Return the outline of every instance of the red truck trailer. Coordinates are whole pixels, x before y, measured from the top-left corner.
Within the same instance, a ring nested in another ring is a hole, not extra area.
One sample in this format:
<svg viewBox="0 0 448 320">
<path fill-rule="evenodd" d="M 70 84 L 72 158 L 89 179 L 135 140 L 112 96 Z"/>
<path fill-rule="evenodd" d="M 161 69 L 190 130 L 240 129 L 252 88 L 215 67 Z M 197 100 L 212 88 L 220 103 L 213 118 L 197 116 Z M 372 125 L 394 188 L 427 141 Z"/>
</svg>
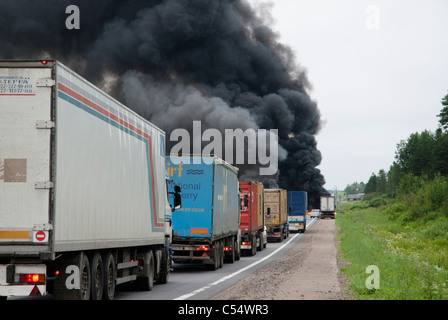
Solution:
<svg viewBox="0 0 448 320">
<path fill-rule="evenodd" d="M 251 256 L 255 255 L 257 250 L 260 251 L 266 247 L 267 237 L 265 229 L 264 218 L 263 189 L 262 183 L 254 181 L 239 181 L 240 191 L 241 206 L 240 215 L 240 221 L 241 239 L 242 243 L 241 248 L 243 252 L 248 252 Z"/>
</svg>

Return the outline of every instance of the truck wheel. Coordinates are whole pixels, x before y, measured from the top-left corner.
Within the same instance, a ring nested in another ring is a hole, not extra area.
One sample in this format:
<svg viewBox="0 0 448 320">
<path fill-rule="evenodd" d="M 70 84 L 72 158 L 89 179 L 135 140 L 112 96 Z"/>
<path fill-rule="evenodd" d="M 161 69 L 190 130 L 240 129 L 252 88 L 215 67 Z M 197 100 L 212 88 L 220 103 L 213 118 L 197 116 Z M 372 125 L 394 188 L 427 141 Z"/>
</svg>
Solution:
<svg viewBox="0 0 448 320">
<path fill-rule="evenodd" d="M 214 243 L 213 254 L 214 252 L 213 259 L 213 263 L 211 264 L 207 264 L 206 266 L 207 270 L 209 270 L 213 271 L 218 269 L 219 267 L 219 252 L 218 243 L 216 242 Z"/>
<path fill-rule="evenodd" d="M 157 283 L 165 284 L 168 282 L 170 270 L 170 263 L 169 258 L 170 260 L 169 254 L 169 250 L 170 249 L 166 248 L 162 251 L 161 265 L 161 269 L 159 275 L 157 279 Z"/>
<path fill-rule="evenodd" d="M 261 237 L 259 236 L 255 239 L 257 239 L 259 244 L 258 243 L 257 250 L 257 251 L 261 251 L 263 250 L 263 246 L 262 235 Z"/>
<path fill-rule="evenodd" d="M 219 268 L 222 268 L 224 263 L 224 242 L 222 239 L 219 243 Z"/>
<path fill-rule="evenodd" d="M 236 242 L 234 241 L 234 237 L 231 237 L 230 239 L 231 247 L 230 254 L 227 254 L 225 257 L 226 262 L 230 263 L 234 263 L 235 262 L 235 258 Z"/>
<path fill-rule="evenodd" d="M 142 253 L 143 257 L 143 269 L 142 276 L 137 277 L 137 283 L 136 283 L 139 290 L 144 291 L 151 291 L 153 287 L 154 277 L 154 259 L 153 252 L 150 250 L 145 251 L 147 252 Z"/>
<path fill-rule="evenodd" d="M 80 279 L 80 300 L 89 300 L 90 298 L 91 286 L 91 274 L 89 260 L 86 254 L 85 253 L 81 253 L 81 258 Z"/>
<path fill-rule="evenodd" d="M 91 269 L 91 300 L 101 300 L 103 295 L 103 280 L 104 276 L 103 263 L 101 257 L 101 255 L 97 252 L 95 252 L 91 259 L 90 265 Z"/>
<path fill-rule="evenodd" d="M 113 300 L 114 298 L 115 293 L 116 271 L 116 267 L 114 257 L 111 252 L 107 252 L 107 253 L 103 259 L 103 268 L 104 272 L 103 283 L 103 299 L 106 300 Z"/>
<path fill-rule="evenodd" d="M 254 236 L 252 239 L 251 250 L 250 256 L 251 254 L 251 256 L 255 256 L 257 251 L 256 240 L 256 239 Z"/>
<path fill-rule="evenodd" d="M 238 246 L 238 241 L 236 241 L 235 240 L 234 245 L 233 249 L 235 250 L 235 260 L 238 261 L 240 260 L 241 254 L 241 250 Z"/>
</svg>

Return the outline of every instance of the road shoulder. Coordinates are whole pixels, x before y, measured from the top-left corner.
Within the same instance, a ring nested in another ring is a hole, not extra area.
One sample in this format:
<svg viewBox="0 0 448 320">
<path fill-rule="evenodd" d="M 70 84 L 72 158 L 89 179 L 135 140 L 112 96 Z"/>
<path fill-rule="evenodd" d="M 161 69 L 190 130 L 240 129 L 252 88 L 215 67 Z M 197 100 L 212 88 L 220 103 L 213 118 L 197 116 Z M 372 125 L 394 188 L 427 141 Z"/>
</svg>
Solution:
<svg viewBox="0 0 448 320">
<path fill-rule="evenodd" d="M 349 298 L 343 292 L 345 291 L 343 278 L 339 271 L 337 259 L 338 253 L 335 243 L 335 237 L 336 229 L 334 220 L 325 219 L 317 221 L 312 228 L 308 229 L 302 239 L 298 242 L 284 255 L 220 293 L 211 298 L 215 300 L 344 300 Z"/>
</svg>

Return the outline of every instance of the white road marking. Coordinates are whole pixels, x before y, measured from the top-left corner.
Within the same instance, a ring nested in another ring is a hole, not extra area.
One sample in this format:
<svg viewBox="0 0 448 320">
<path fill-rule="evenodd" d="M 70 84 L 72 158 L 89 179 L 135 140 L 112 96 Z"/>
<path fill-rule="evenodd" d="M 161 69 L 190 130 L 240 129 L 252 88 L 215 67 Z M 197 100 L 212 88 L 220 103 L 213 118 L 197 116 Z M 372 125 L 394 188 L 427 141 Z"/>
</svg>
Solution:
<svg viewBox="0 0 448 320">
<path fill-rule="evenodd" d="M 203 287 L 193 291 L 192 292 L 178 297 L 173 300 L 184 300 L 189 298 L 195 295 L 229 279 L 251 268 L 268 259 L 281 250 L 286 246 L 300 234 L 296 234 L 284 244 L 268 255 L 257 261 L 235 272 L 221 278 Z M 308 225 L 307 223 L 307 228 L 311 226 L 318 219 L 310 219 L 312 220 Z"/>
</svg>

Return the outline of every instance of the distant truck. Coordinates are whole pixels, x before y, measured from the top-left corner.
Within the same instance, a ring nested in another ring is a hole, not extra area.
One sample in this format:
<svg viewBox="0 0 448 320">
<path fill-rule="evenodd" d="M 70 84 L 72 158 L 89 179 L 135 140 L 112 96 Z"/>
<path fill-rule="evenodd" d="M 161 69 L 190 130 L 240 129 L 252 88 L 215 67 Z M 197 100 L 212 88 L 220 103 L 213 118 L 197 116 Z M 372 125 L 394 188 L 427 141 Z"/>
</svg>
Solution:
<svg viewBox="0 0 448 320">
<path fill-rule="evenodd" d="M 267 229 L 267 233 L 268 241 L 282 241 L 288 237 L 289 235 L 287 212 L 287 191 L 284 189 L 264 189 L 264 204 L 265 222 Z"/>
<path fill-rule="evenodd" d="M 167 200 L 165 168 L 165 133 L 93 85 L 58 61 L 14 60 L 0 60 L 0 297 L 53 294 L 56 299 L 109 300 L 114 298 L 116 285 L 128 282 L 144 290 L 151 290 L 154 280 L 161 283 L 168 281 L 170 267 L 169 250 L 171 230 L 170 225 L 171 210 Z"/>
<path fill-rule="evenodd" d="M 335 203 L 335 196 L 321 196 L 320 199 L 320 218 L 322 219 L 328 217 L 335 219 L 336 212 Z"/>
<path fill-rule="evenodd" d="M 241 235 L 239 227 L 240 219 L 239 187 L 237 175 L 239 170 L 216 156 L 203 157 L 199 156 L 166 156 L 167 175 L 170 181 L 168 185 L 168 195 L 174 197 L 181 197 L 182 208 L 172 213 L 172 242 L 173 258 L 174 262 L 199 262 L 206 265 L 207 269 L 214 270 L 222 267 L 224 260 L 232 263 L 240 258 L 241 252 Z M 175 190 L 180 186 L 181 192 Z"/>
<path fill-rule="evenodd" d="M 243 252 L 247 252 L 252 256 L 256 254 L 257 250 L 260 251 L 266 247 L 267 237 L 265 232 L 263 196 L 263 187 L 262 183 L 254 181 L 239 181 L 240 192 L 241 208 L 240 212 L 241 216 L 240 220 L 241 240 L 241 249 Z"/>
<path fill-rule="evenodd" d="M 308 204 L 307 192 L 303 191 L 288 191 L 287 194 L 288 218 L 289 232 L 297 232 L 304 233 L 306 230 L 306 216 Z"/>
</svg>

